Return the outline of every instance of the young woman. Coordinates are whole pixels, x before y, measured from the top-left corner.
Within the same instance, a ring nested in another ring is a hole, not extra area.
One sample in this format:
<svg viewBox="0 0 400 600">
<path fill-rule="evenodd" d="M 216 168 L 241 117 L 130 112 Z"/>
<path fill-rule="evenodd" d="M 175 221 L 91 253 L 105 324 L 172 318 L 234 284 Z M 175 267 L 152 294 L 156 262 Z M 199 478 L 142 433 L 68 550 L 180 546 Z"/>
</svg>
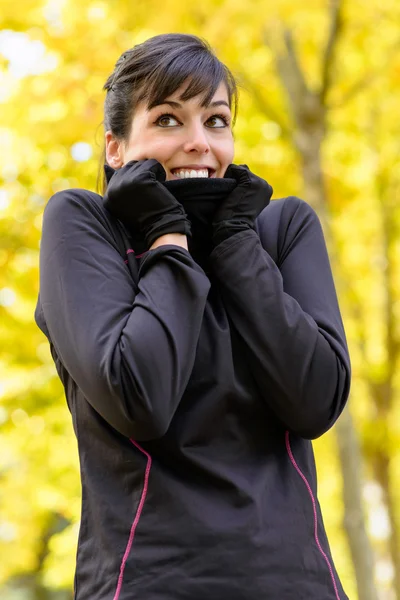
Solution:
<svg viewBox="0 0 400 600">
<path fill-rule="evenodd" d="M 45 210 L 40 255 L 40 293 L 35 317 L 47 337 L 71 412 L 79 449 L 82 484 L 82 511 L 75 581 L 75 600 L 343 600 L 347 599 L 334 567 L 317 498 L 316 472 L 311 441 L 332 427 L 347 401 L 350 385 L 350 359 L 323 235 L 317 215 L 307 203 L 293 196 L 271 202 L 272 187 L 244 165 L 234 165 L 233 125 L 237 98 L 235 80 L 205 42 L 192 35 L 168 34 L 154 37 L 123 54 L 105 85 L 105 187 L 103 197 L 83 189 L 64 190 L 51 198 Z"/>
</svg>

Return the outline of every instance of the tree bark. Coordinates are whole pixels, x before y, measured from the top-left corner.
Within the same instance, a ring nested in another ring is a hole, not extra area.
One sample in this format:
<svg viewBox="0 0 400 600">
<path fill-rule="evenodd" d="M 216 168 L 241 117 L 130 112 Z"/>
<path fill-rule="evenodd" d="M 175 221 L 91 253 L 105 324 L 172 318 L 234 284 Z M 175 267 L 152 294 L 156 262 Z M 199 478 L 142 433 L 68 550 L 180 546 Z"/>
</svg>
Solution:
<svg viewBox="0 0 400 600">
<path fill-rule="evenodd" d="M 362 460 L 360 448 L 350 412 L 347 406 L 338 420 L 335 427 L 343 480 L 344 517 L 343 521 L 348 540 L 356 575 L 358 594 L 359 600 L 377 600 L 378 596 L 373 579 L 374 565 L 374 556 L 366 530 L 362 498 Z"/>
</svg>

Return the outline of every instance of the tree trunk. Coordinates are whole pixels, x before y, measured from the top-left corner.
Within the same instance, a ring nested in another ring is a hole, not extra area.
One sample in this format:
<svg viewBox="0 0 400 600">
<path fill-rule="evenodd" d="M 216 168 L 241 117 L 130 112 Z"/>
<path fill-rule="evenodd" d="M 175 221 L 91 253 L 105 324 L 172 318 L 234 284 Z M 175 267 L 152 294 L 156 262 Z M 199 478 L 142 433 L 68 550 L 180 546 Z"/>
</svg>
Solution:
<svg viewBox="0 0 400 600">
<path fill-rule="evenodd" d="M 387 453 L 378 451 L 374 458 L 374 464 L 375 478 L 380 485 L 383 492 L 384 501 L 387 508 L 391 529 L 389 536 L 389 548 L 390 556 L 394 569 L 394 580 L 393 585 L 395 590 L 396 598 L 400 598 L 400 571 L 398 567 L 398 559 L 399 537 L 398 529 L 396 525 L 396 517 L 393 496 L 391 492 L 390 477 L 390 461 Z"/>
<path fill-rule="evenodd" d="M 359 600 L 377 600 L 378 597 L 373 578 L 374 566 L 374 557 L 366 531 L 362 500 L 362 459 L 359 445 L 349 409 L 346 407 L 337 422 L 335 428 L 343 479 L 344 519 L 344 525 L 356 574 Z"/>
</svg>

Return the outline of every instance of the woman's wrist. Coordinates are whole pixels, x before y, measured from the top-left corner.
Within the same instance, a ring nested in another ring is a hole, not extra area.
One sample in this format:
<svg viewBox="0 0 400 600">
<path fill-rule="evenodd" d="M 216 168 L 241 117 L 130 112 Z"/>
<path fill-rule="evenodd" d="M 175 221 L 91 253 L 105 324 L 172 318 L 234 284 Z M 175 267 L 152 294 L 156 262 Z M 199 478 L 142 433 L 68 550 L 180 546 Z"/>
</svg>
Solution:
<svg viewBox="0 0 400 600">
<path fill-rule="evenodd" d="M 188 250 L 188 246 L 187 237 L 185 234 L 175 233 L 167 234 L 161 236 L 154 242 L 150 248 L 152 250 L 160 246 L 167 245 L 176 245 Z"/>
</svg>

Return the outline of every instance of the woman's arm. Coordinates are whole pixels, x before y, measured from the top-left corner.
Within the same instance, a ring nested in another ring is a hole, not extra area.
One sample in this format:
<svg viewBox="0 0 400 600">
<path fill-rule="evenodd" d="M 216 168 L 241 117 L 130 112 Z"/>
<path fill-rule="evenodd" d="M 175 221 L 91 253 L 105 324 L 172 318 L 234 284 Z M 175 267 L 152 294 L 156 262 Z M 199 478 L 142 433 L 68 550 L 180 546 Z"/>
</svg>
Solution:
<svg viewBox="0 0 400 600">
<path fill-rule="evenodd" d="M 346 340 L 322 229 L 315 211 L 305 202 L 296 198 L 289 198 L 284 202 L 280 222 L 270 226 L 279 227 L 278 238 L 281 242 L 279 269 L 263 246 L 257 233 L 250 229 L 232 236 L 216 247 L 210 257 L 231 322 L 244 343 L 245 355 L 262 396 L 273 409 L 284 425 L 304 438 L 315 439 L 332 427 L 342 410 L 349 395 L 351 370 Z M 271 212 L 272 205 L 261 213 L 263 235 L 268 235 L 268 216 Z"/>
<path fill-rule="evenodd" d="M 170 234 L 166 234 L 161 236 L 154 242 L 150 248 L 152 250 L 158 247 L 165 245 L 176 245 L 182 247 L 188 251 L 188 246 L 187 237 L 185 234 L 175 233 Z"/>
<path fill-rule="evenodd" d="M 105 420 L 121 433 L 139 441 L 159 437 L 166 432 L 188 382 L 193 367 L 198 339 L 210 283 L 208 279 L 186 250 L 176 245 L 164 245 L 149 251 L 142 261 L 139 274 L 138 293 L 121 255 L 116 247 L 104 213 L 98 205 L 95 195 L 83 190 L 68 190 L 52 196 L 44 212 L 40 257 L 40 304 L 51 340 L 65 368 L 91 404 Z"/>
</svg>

